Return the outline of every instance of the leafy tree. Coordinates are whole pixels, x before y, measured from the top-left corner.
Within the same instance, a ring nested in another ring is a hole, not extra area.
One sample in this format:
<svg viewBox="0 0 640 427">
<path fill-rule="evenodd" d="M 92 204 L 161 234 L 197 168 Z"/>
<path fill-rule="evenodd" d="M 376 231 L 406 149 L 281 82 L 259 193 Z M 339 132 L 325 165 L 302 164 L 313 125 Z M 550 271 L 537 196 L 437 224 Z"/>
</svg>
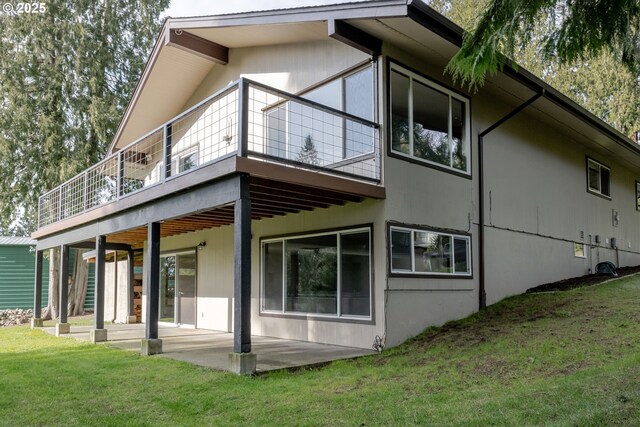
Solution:
<svg viewBox="0 0 640 427">
<path fill-rule="evenodd" d="M 541 51 L 546 57 L 556 56 L 563 65 L 597 57 L 604 50 L 608 50 L 637 78 L 640 74 L 640 0 L 490 0 L 474 30 L 466 35 L 461 48 L 448 65 L 448 69 L 454 77 L 474 88 L 482 85 L 487 74 L 493 74 L 508 61 L 501 53 L 513 58 L 524 47 L 535 41 L 541 46 Z M 541 17 L 547 16 L 550 25 L 546 33 L 537 32 Z"/>
<path fill-rule="evenodd" d="M 539 13 L 535 23 L 528 34 L 528 39 L 523 39 L 521 34 L 517 51 L 509 53 L 517 63 L 538 76 L 629 137 L 633 137 L 635 132 L 640 129 L 640 111 L 637 107 L 637 99 L 640 99 L 640 81 L 638 75 L 631 72 L 628 67 L 620 66 L 619 55 L 606 49 L 602 49 L 599 54 L 589 54 L 569 62 L 564 62 L 549 52 L 547 42 L 551 34 L 557 34 L 561 29 L 566 17 L 570 12 L 565 1 L 560 1 L 553 7 L 549 7 Z M 475 28 L 484 16 L 482 12 L 488 10 L 491 0 L 431 0 L 430 5 L 466 29 Z M 472 82 L 463 78 L 463 82 Z"/>
<path fill-rule="evenodd" d="M 123 111 L 137 81 L 159 29 L 159 14 L 167 7 L 169 0 L 152 1 L 148 0 L 131 1 L 119 0 L 95 2 L 87 0 L 51 0 L 45 3 L 46 13 L 0 14 L 0 171 L 0 233 L 26 235 L 36 228 L 38 196 L 98 161 L 103 155 L 116 129 Z"/>
</svg>

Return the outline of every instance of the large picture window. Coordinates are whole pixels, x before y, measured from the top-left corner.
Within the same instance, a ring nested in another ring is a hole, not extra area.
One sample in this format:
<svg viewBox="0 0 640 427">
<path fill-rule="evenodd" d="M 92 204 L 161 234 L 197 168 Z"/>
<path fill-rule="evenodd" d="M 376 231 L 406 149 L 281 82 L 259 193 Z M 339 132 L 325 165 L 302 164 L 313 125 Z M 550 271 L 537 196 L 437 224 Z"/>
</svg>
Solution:
<svg viewBox="0 0 640 427">
<path fill-rule="evenodd" d="M 266 240 L 262 242 L 262 290 L 261 311 L 266 312 L 277 312 L 295 314 L 310 314 L 335 317 L 371 317 L 371 280 L 372 274 L 370 228 L 345 231 L 331 232 L 310 235 Z"/>
<path fill-rule="evenodd" d="M 470 173 L 470 124 L 469 100 L 464 97 L 420 76 L 392 63 L 390 75 L 391 127 L 391 148 L 392 152 L 414 158 L 425 162 L 468 174 Z"/>
<path fill-rule="evenodd" d="M 451 234 L 419 229 L 392 226 L 390 229 L 391 273 L 425 275 L 454 275 L 471 276 L 470 240 L 469 236 Z"/>
<path fill-rule="evenodd" d="M 587 171 L 588 191 L 592 193 L 610 198 L 611 193 L 610 190 L 610 168 L 590 158 L 587 158 Z"/>
</svg>

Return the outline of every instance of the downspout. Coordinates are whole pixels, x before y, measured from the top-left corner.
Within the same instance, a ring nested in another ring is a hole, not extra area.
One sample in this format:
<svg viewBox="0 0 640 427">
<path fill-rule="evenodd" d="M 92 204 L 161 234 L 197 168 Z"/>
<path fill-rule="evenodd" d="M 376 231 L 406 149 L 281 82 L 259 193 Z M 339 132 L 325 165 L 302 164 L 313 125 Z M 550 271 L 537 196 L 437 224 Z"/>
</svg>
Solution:
<svg viewBox="0 0 640 427">
<path fill-rule="evenodd" d="M 486 309 L 485 267 L 485 249 L 484 228 L 485 224 L 484 205 L 484 164 L 483 157 L 484 137 L 507 121 L 515 116 L 534 102 L 544 94 L 546 90 L 542 89 L 529 99 L 506 115 L 482 132 L 478 134 L 478 160 L 479 164 L 478 169 L 479 195 L 479 230 L 478 234 L 479 248 L 479 310 Z"/>
</svg>

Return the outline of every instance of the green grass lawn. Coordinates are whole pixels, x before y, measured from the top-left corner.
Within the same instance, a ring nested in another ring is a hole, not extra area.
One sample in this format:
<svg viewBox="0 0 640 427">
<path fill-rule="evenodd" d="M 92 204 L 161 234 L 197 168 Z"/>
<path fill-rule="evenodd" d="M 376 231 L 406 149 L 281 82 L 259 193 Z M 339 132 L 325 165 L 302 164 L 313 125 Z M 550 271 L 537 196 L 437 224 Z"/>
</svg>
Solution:
<svg viewBox="0 0 640 427">
<path fill-rule="evenodd" d="M 52 336 L 23 327 L 0 328 L 0 425 L 14 426 L 33 425 L 170 425 L 326 425 L 330 426 L 393 425 L 557 425 L 561 426 L 640 425 L 640 277 L 635 276 L 598 286 L 551 294 L 529 294 L 505 300 L 480 314 L 430 330 L 405 344 L 370 357 L 332 363 L 326 367 L 292 372 L 276 372 L 255 377 L 240 377 L 162 358 L 144 357 L 124 351 Z"/>
</svg>

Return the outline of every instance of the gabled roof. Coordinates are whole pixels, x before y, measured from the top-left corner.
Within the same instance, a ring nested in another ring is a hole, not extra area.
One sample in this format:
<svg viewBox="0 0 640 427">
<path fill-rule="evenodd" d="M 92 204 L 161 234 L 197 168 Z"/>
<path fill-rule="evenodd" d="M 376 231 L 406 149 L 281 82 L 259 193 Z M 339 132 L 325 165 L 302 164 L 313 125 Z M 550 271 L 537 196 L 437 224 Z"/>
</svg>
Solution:
<svg viewBox="0 0 640 427">
<path fill-rule="evenodd" d="M 115 151 L 161 125 L 185 109 L 189 98 L 208 73 L 215 67 L 224 67 L 215 60 L 180 49 L 171 43 L 172 31 L 186 32 L 199 40 L 231 49 L 319 40 L 326 40 L 328 36 L 327 21 L 340 20 L 381 40 L 392 43 L 409 52 L 432 57 L 438 66 L 444 66 L 458 49 L 462 41 L 464 30 L 419 0 L 371 0 L 371 1 L 211 16 L 166 19 L 146 67 L 124 114 L 109 151 Z M 545 120 L 585 141 L 610 158 L 632 167 L 640 167 L 640 146 L 627 137 L 537 77 L 520 67 L 505 66 L 504 71 L 489 77 L 483 90 L 496 90 L 507 94 L 512 104 L 517 105 L 537 93 L 544 94 L 530 109 Z"/>
<path fill-rule="evenodd" d="M 0 237 L 0 246 L 27 246 L 36 245 L 36 241 L 28 237 L 1 236 Z"/>
</svg>

